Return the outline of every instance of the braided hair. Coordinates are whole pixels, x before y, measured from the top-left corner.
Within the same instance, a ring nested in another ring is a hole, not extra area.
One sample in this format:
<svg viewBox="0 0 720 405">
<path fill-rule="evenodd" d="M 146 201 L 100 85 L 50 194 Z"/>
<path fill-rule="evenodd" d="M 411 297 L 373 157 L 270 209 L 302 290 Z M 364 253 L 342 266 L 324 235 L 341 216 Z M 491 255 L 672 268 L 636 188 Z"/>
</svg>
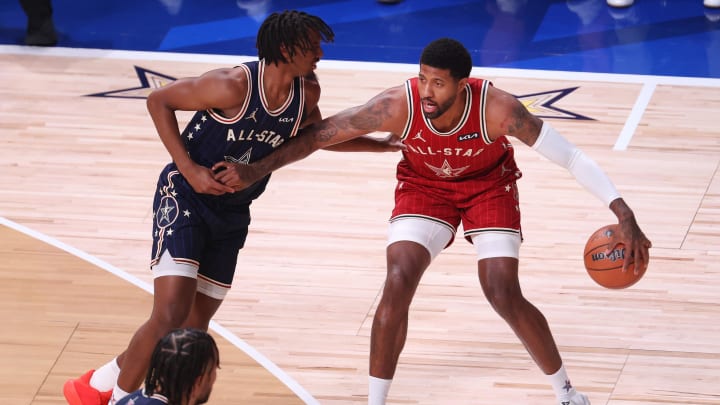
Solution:
<svg viewBox="0 0 720 405">
<path fill-rule="evenodd" d="M 151 357 L 150 366 L 144 383 L 146 395 L 160 394 L 167 398 L 169 404 L 180 404 L 189 399 L 196 380 L 214 367 L 219 367 L 219 352 L 213 337 L 204 331 L 197 329 L 188 328 L 174 330 L 160 340 L 155 347 Z"/>
<path fill-rule="evenodd" d="M 472 67 L 472 60 L 470 55 L 466 48 L 459 42 L 453 39 L 447 38 L 442 38 L 433 41 L 425 47 L 421 55 L 420 63 L 429 66 L 440 69 L 449 70 L 452 77 L 457 80 L 469 77 Z"/>
<path fill-rule="evenodd" d="M 313 34 L 318 34 L 323 42 L 334 42 L 334 31 L 320 18 L 301 11 L 287 10 L 280 13 L 276 12 L 266 18 L 259 29 L 256 40 L 256 46 L 259 58 L 264 59 L 268 64 L 275 63 L 288 63 L 281 51 L 282 45 L 292 58 L 298 46 L 302 52 L 313 50 Z"/>
</svg>

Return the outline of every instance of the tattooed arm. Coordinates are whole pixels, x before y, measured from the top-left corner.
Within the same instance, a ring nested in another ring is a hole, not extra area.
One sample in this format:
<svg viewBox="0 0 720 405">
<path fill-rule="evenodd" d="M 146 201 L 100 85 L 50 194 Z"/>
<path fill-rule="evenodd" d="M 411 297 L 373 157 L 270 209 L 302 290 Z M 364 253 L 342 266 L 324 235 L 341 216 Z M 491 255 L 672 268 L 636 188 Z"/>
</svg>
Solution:
<svg viewBox="0 0 720 405">
<path fill-rule="evenodd" d="M 489 86 L 488 91 L 488 98 L 486 104 L 486 111 L 488 136 L 493 140 L 505 135 L 513 136 L 529 146 L 533 145 L 539 136 L 543 121 L 529 112 L 526 108 L 517 98 L 510 94 L 493 86 Z"/>
<path fill-rule="evenodd" d="M 399 86 L 384 91 L 373 98 L 363 105 L 352 107 L 312 125 L 302 130 L 300 134 L 261 160 L 248 165 L 237 164 L 228 162 L 220 162 L 214 165 L 212 169 L 217 172 L 216 180 L 237 190 L 242 190 L 269 173 L 279 168 L 304 158 L 319 149 L 357 138 L 375 131 L 399 134 L 403 131 L 408 115 L 407 104 L 404 86 Z"/>
<path fill-rule="evenodd" d="M 610 243 L 614 247 L 621 243 L 628 247 L 635 264 L 635 273 L 644 272 L 649 263 L 649 249 L 653 245 L 640 228 L 631 209 L 620 195 L 611 180 L 596 163 L 582 151 L 563 137 L 549 124 L 534 116 L 512 95 L 491 87 L 486 108 L 488 135 L 493 139 L 503 135 L 509 135 L 517 138 L 553 162 L 567 169 L 579 183 L 604 203 L 616 215 L 621 231 L 614 235 Z M 630 260 L 625 262 L 623 271 L 627 271 Z"/>
</svg>

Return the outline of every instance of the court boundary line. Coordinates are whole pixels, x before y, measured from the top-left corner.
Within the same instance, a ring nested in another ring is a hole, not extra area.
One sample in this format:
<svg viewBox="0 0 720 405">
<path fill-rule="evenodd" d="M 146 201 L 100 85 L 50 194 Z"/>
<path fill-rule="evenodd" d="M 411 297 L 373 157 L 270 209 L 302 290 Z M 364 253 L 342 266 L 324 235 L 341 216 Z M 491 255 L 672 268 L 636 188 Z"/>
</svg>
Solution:
<svg viewBox="0 0 720 405">
<path fill-rule="evenodd" d="M 153 290 L 152 286 L 137 277 L 122 270 L 108 263 L 74 247 L 35 230 L 0 216 L 0 224 L 66 252 L 97 267 L 102 269 L 152 294 Z M 267 370 L 286 386 L 308 405 L 319 405 L 320 403 L 296 381 L 275 364 L 256 349 L 246 342 L 215 321 L 210 321 L 210 328 L 246 354 Z"/>
<path fill-rule="evenodd" d="M 257 59 L 256 56 L 164 52 L 152 51 L 134 51 L 88 48 L 38 47 L 15 45 L 0 45 L 0 55 L 28 55 L 66 57 L 102 58 L 115 59 L 135 59 L 169 61 L 235 64 Z M 660 85 L 697 86 L 706 87 L 720 87 L 720 78 L 707 78 L 675 76 L 641 75 L 606 73 L 505 68 L 496 68 L 475 66 L 472 70 L 473 75 L 536 79 L 547 79 L 567 81 L 574 80 L 597 82 L 630 83 L 642 84 L 648 82 Z M 417 64 L 412 64 L 381 62 L 349 61 L 322 59 L 317 66 L 322 68 L 344 70 L 358 70 L 417 73 Z"/>
<path fill-rule="evenodd" d="M 613 148 L 615 150 L 623 151 L 626 150 L 639 124 L 642 117 L 648 106 L 658 84 L 654 82 L 647 82 L 644 83 L 629 115 Z"/>
</svg>

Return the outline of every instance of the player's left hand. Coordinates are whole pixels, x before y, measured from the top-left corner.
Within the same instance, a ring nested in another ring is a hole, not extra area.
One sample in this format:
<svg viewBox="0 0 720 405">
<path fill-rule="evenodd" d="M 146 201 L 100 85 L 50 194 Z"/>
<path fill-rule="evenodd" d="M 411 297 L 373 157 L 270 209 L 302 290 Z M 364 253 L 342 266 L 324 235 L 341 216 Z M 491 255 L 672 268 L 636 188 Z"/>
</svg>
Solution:
<svg viewBox="0 0 720 405">
<path fill-rule="evenodd" d="M 636 275 L 646 271 L 649 261 L 649 250 L 652 246 L 651 242 L 641 230 L 634 217 L 619 221 L 620 230 L 619 234 L 614 235 L 609 244 L 613 247 L 620 243 L 625 244 L 626 254 L 626 259 L 623 268 L 623 272 L 627 271 L 629 264 L 634 263 L 634 272 Z"/>
</svg>

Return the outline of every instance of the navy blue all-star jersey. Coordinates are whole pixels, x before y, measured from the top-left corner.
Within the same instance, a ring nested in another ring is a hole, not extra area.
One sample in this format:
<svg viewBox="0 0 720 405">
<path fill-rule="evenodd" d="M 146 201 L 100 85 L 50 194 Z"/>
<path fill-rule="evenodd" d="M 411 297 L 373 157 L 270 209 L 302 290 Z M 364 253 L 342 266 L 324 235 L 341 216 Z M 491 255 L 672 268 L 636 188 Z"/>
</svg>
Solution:
<svg viewBox="0 0 720 405">
<path fill-rule="evenodd" d="M 294 81 L 286 102 L 276 110 L 270 110 L 263 92 L 264 62 L 250 62 L 236 67 L 245 71 L 248 76 L 248 95 L 241 111 L 233 117 L 224 117 L 218 111 L 209 110 L 197 112 L 181 134 L 191 158 L 198 164 L 209 167 L 220 161 L 248 164 L 261 159 L 266 156 L 296 134 L 300 126 L 305 100 L 302 79 L 298 78 Z M 226 196 L 226 198 L 252 200 L 260 194 L 266 183 L 266 179 L 241 192 Z"/>
<path fill-rule="evenodd" d="M 199 278 L 222 288 L 230 287 L 237 259 L 237 252 L 244 244 L 250 219 L 249 204 L 264 191 L 270 175 L 265 177 L 243 191 L 217 196 L 195 193 L 172 162 L 166 166 L 160 176 L 153 206 L 154 220 L 154 239 L 151 266 L 158 262 L 162 253 L 168 249 L 176 263 L 187 263 L 199 266 Z M 288 97 L 282 106 L 274 110 L 269 110 L 263 90 L 264 61 L 244 63 L 234 69 L 243 69 L 248 78 L 248 91 L 245 103 L 239 113 L 232 117 L 225 117 L 219 111 L 211 110 L 198 111 L 181 134 L 190 156 L 197 163 L 208 168 L 221 161 L 247 164 L 262 159 L 298 133 L 305 108 L 304 78 L 295 78 Z"/>
</svg>

